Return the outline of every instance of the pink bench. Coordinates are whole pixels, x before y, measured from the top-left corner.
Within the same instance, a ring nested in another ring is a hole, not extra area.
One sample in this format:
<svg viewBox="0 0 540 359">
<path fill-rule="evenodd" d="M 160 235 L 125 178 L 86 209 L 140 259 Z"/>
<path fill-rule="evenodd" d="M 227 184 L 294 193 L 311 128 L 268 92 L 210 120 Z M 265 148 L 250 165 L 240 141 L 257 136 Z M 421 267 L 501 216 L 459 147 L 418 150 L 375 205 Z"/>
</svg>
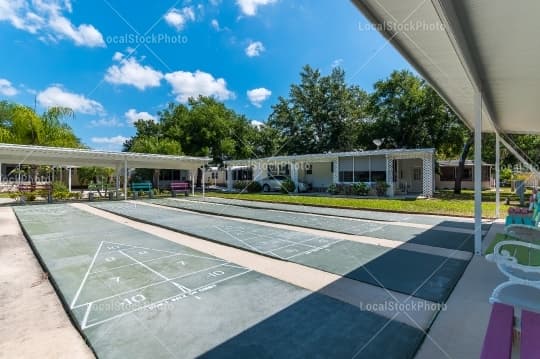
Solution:
<svg viewBox="0 0 540 359">
<path fill-rule="evenodd" d="M 189 192 L 189 183 L 185 182 L 171 182 L 170 186 L 172 195 L 175 198 L 178 192 L 182 192 L 187 196 Z"/>
<path fill-rule="evenodd" d="M 492 309 L 487 331 L 485 337 L 480 359 L 507 359 L 511 358 L 513 329 L 514 307 L 499 303 L 494 303 Z"/>
<path fill-rule="evenodd" d="M 536 359 L 540 357 L 540 314 L 532 312 L 526 310 L 522 310 L 521 327 L 521 340 L 520 357 L 523 359 Z"/>
</svg>

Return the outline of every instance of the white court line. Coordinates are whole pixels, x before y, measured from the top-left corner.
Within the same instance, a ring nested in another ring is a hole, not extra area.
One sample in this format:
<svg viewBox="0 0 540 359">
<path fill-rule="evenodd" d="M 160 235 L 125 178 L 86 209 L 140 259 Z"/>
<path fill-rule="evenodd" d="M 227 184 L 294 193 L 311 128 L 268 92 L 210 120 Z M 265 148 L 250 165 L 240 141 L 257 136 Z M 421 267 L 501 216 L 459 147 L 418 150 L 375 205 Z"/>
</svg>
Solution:
<svg viewBox="0 0 540 359">
<path fill-rule="evenodd" d="M 122 313 L 106 319 L 82 327 L 83 330 L 103 323 L 116 319 L 135 312 L 139 311 L 146 308 L 169 300 L 178 296 L 180 294 L 176 294 L 170 297 L 157 301 L 153 302 L 135 309 L 131 311 Z M 246 270 L 246 271 L 223 279 L 212 282 L 194 289 L 192 290 L 195 291 L 210 286 L 238 277 L 247 273 L 252 272 L 252 270 Z"/>
<path fill-rule="evenodd" d="M 94 256 L 80 285 L 72 301 L 70 308 L 73 309 L 76 302 L 88 277 L 91 269 L 93 266 L 102 247 L 104 242 L 102 241 L 98 247 Z"/>
<path fill-rule="evenodd" d="M 169 281 L 169 278 L 160 273 L 134 258 L 125 253 L 121 250 L 118 250 L 119 253 L 134 261 L 139 264 L 144 268 L 148 270 L 157 275 L 165 280 Z"/>
<path fill-rule="evenodd" d="M 210 260 L 222 262 L 226 262 L 227 261 L 218 258 L 212 257 L 199 256 L 191 254 L 188 254 L 180 252 L 175 252 L 164 250 L 148 248 L 147 247 L 135 246 L 126 244 L 111 242 L 105 242 L 108 243 L 119 245 L 129 246 L 133 248 L 150 250 L 155 251 L 159 251 L 168 253 L 172 254 L 185 256 L 197 258 Z"/>
<path fill-rule="evenodd" d="M 347 240 L 341 239 L 343 240 L 339 240 L 333 243 L 328 244 L 324 246 L 321 246 L 316 248 L 317 250 L 317 252 L 321 250 L 326 249 L 336 244 Z M 298 253 L 289 257 L 286 258 L 286 260 L 290 260 L 290 259 L 304 254 L 308 254 L 316 252 L 316 251 L 312 250 L 311 251 L 307 251 L 300 253 Z M 309 252 L 311 253 L 308 253 Z"/>
<path fill-rule="evenodd" d="M 285 246 L 272 249 L 266 252 L 261 252 L 264 253 L 271 253 L 271 252 L 283 249 L 294 246 L 295 245 L 299 245 L 312 248 L 312 249 L 316 249 L 321 247 L 319 246 L 313 246 L 305 244 L 304 243 L 318 238 L 316 237 L 308 239 L 307 240 L 291 244 Z"/>
<path fill-rule="evenodd" d="M 88 318 L 90 312 L 92 307 L 93 303 L 89 303 L 91 304 L 88 304 L 83 320 L 81 324 L 81 327 L 84 329 L 86 325 Z"/>
<path fill-rule="evenodd" d="M 137 265 L 137 263 L 130 263 L 132 264 L 127 264 L 111 268 L 93 272 L 89 273 L 92 275 L 101 273 L 111 271 L 118 269 L 127 267 Z M 158 260 L 163 259 L 179 256 L 181 254 L 172 254 L 167 256 L 159 257 L 155 258 L 144 261 L 141 262 L 143 263 L 147 263 Z"/>
<path fill-rule="evenodd" d="M 240 239 L 231 234 L 225 230 L 223 230 L 217 226 L 212 226 L 215 228 L 224 233 L 233 239 L 238 241 L 253 249 L 253 250 L 257 252 L 261 252 L 261 250 Z"/>
<path fill-rule="evenodd" d="M 75 309 L 87 305 L 91 303 L 96 303 L 129 293 L 165 283 L 182 278 L 187 277 L 194 274 L 219 267 L 226 265 L 224 264 L 220 264 L 213 266 L 209 267 L 182 275 L 177 277 L 171 278 L 170 279 L 152 283 L 138 288 L 132 289 L 122 292 L 106 297 L 101 298 L 96 300 L 78 305 L 71 309 Z"/>
</svg>

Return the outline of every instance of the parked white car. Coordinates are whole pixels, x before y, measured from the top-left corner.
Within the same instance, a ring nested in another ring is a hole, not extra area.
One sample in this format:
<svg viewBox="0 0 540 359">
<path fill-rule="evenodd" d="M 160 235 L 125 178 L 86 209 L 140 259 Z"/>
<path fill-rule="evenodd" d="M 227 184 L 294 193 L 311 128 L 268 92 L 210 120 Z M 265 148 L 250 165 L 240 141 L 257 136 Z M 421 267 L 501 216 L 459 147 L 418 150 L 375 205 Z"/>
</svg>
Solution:
<svg viewBox="0 0 540 359">
<path fill-rule="evenodd" d="M 290 180 L 290 178 L 286 176 L 278 175 L 279 176 L 274 176 L 261 179 L 259 182 L 262 186 L 263 192 L 280 191 L 282 183 L 287 180 Z M 307 192 L 307 185 L 302 182 L 297 182 L 298 192 Z"/>
</svg>

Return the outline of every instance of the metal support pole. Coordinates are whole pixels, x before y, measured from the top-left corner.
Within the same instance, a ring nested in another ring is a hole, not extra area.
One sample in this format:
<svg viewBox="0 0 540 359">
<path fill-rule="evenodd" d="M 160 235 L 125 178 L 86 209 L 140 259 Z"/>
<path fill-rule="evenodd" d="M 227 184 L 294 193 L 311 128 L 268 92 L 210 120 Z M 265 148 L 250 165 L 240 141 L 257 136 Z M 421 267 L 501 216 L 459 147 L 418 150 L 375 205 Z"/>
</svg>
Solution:
<svg viewBox="0 0 540 359">
<path fill-rule="evenodd" d="M 233 187 L 232 168 L 229 164 L 226 169 L 227 181 L 227 189 L 229 192 L 232 191 Z"/>
<path fill-rule="evenodd" d="M 500 133 L 496 132 L 496 149 L 495 153 L 496 157 L 495 164 L 495 180 L 496 194 L 495 198 L 496 204 L 496 218 L 500 218 L 500 141 L 499 134 Z"/>
<path fill-rule="evenodd" d="M 191 182 L 192 192 L 192 196 L 195 196 L 195 178 L 193 174 L 193 171 L 191 174 Z"/>
<path fill-rule="evenodd" d="M 128 197 L 127 192 L 128 174 L 128 164 L 127 159 L 125 159 L 124 164 L 124 198 L 126 201 Z"/>
<path fill-rule="evenodd" d="M 482 255 L 482 190 L 481 186 L 482 182 L 482 142 L 481 144 L 482 136 L 482 93 L 478 92 L 474 95 L 475 116 L 474 139 L 474 199 L 475 201 L 474 206 L 475 220 L 474 233 L 475 255 Z"/>
<path fill-rule="evenodd" d="M 206 169 L 204 165 L 202 168 L 202 195 L 204 199 L 205 197 L 205 191 L 206 173 Z"/>
<path fill-rule="evenodd" d="M 72 190 L 72 171 L 71 167 L 67 167 L 68 173 L 68 189 L 70 193 Z"/>
</svg>

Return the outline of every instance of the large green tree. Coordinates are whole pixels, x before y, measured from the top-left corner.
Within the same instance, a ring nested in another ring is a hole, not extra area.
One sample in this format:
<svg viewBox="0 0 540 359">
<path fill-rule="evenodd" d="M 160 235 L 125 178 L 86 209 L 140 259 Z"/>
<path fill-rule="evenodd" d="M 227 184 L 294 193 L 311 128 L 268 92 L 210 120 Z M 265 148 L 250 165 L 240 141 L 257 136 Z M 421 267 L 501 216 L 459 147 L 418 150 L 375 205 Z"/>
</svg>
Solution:
<svg viewBox="0 0 540 359">
<path fill-rule="evenodd" d="M 200 96 L 196 99 L 189 99 L 188 104 L 181 104 L 171 103 L 160 113 L 157 121 L 146 121 L 140 120 L 135 123 L 137 134 L 124 144 L 124 150 L 128 151 L 173 154 L 183 153 L 195 156 L 210 156 L 217 162 L 231 158 L 244 158 L 256 156 L 257 145 L 255 141 L 257 137 L 256 128 L 243 116 L 238 114 L 213 98 Z"/>
<path fill-rule="evenodd" d="M 357 86 L 350 86 L 346 84 L 344 71 L 340 68 L 334 68 L 329 75 L 323 76 L 318 70 L 306 65 L 300 73 L 300 84 L 291 84 L 288 98 L 279 97 L 278 103 L 272 106 L 273 111 L 267 123 L 271 127 L 279 132 L 281 143 L 281 152 L 285 154 L 300 154 L 333 151 L 343 151 L 355 149 L 358 133 L 361 129 L 365 115 L 365 106 L 367 102 L 367 94 Z"/>
<path fill-rule="evenodd" d="M 388 78 L 375 83 L 373 93 L 371 93 L 368 110 L 371 118 L 370 134 L 372 138 L 383 139 L 383 147 L 390 148 L 435 148 L 439 157 L 446 158 L 453 158 L 460 153 L 468 130 L 449 107 L 432 88 L 421 79 L 410 72 L 405 71 L 394 71 Z"/>
</svg>

